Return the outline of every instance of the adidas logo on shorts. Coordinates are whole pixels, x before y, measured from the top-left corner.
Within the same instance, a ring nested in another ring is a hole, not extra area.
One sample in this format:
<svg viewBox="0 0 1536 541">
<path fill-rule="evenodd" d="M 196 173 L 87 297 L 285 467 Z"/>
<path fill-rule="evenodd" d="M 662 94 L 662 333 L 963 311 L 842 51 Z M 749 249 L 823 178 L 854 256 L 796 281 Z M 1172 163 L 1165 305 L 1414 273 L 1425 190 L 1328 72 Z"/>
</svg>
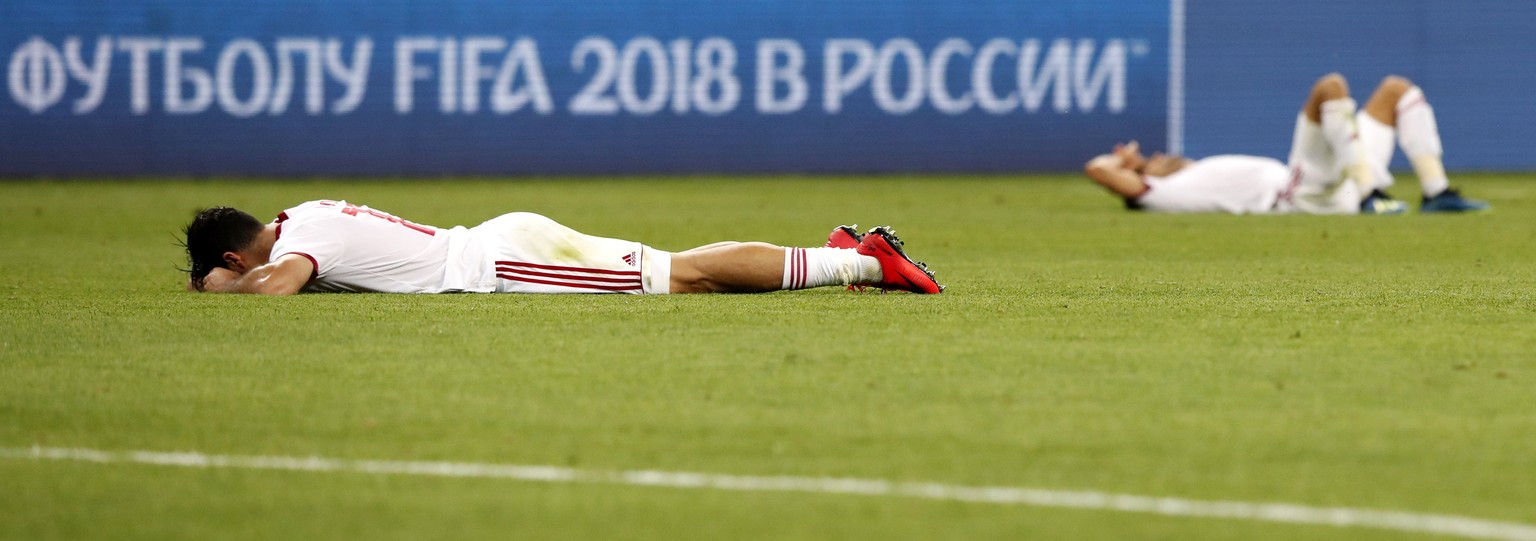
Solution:
<svg viewBox="0 0 1536 541">
<path fill-rule="evenodd" d="M 622 258 L 625 263 L 631 266 L 636 266 L 636 253 L 632 252 L 627 254 Z"/>
</svg>

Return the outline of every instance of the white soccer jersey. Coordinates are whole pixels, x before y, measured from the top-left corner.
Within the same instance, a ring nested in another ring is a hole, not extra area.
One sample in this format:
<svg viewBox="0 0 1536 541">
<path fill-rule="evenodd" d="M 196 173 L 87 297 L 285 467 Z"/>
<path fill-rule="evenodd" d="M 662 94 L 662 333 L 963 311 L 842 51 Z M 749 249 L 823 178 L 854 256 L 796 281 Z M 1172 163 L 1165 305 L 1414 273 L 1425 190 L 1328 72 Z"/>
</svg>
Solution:
<svg viewBox="0 0 1536 541">
<path fill-rule="evenodd" d="M 341 201 L 309 201 L 285 211 L 277 218 L 277 237 L 271 256 L 273 260 L 288 254 L 295 254 L 310 259 L 316 269 L 305 291 L 334 292 L 437 293 L 451 291 L 466 291 L 467 281 L 474 280 L 483 268 L 482 256 L 464 253 L 470 232 L 462 227 L 444 229 L 412 223 L 383 212 Z"/>
<path fill-rule="evenodd" d="M 513 213 L 489 220 L 471 229 L 460 227 L 445 229 L 416 224 L 374 209 L 341 201 L 311 201 L 284 211 L 277 219 L 277 237 L 271 256 L 273 260 L 291 254 L 311 259 L 316 270 L 304 290 L 318 292 L 440 293 L 445 292 L 568 293 L 669 293 L 671 254 L 639 243 L 584 235 L 537 214 Z"/>
<path fill-rule="evenodd" d="M 1149 190 L 1134 201 L 1143 210 L 1158 212 L 1224 212 L 1236 214 L 1273 212 L 1287 209 L 1276 209 L 1276 204 L 1291 184 L 1292 176 L 1290 169 L 1277 160 L 1263 157 L 1238 155 L 1218 155 L 1198 160 L 1167 177 L 1148 176 L 1143 178 Z"/>
</svg>

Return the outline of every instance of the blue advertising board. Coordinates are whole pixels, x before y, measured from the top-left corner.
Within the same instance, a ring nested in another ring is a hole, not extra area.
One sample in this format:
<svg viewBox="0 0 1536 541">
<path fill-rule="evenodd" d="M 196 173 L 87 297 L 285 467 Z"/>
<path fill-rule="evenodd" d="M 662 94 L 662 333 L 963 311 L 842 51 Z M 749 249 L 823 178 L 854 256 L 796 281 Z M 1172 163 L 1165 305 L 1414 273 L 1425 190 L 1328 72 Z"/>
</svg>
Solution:
<svg viewBox="0 0 1536 541">
<path fill-rule="evenodd" d="M 1183 89 L 1184 149 L 1197 156 L 1221 153 L 1259 154 L 1285 159 L 1296 116 L 1314 80 L 1328 72 L 1339 72 L 1348 78 L 1354 98 L 1363 105 L 1384 76 L 1403 75 L 1422 87 L 1437 116 L 1445 150 L 1444 163 L 1452 170 L 1536 171 L 1536 153 L 1528 150 L 1536 137 L 1536 99 L 1531 98 L 1536 82 L 1536 41 L 1530 38 L 1536 27 L 1536 3 L 1528 0 L 1480 0 L 1473 2 L 1446 0 L 1291 0 L 1284 2 L 1191 2 L 1187 8 Z M 1395 169 L 1408 167 L 1399 151 Z"/>
<path fill-rule="evenodd" d="M 611 0 L 599 2 L 475 0 L 412 3 L 363 0 L 285 0 L 238 3 L 165 0 L 119 3 L 72 0 L 14 0 L 0 4 L 0 58 L 5 62 L 6 90 L 0 97 L 0 175 L 190 174 L 365 175 L 1003 171 L 1073 169 L 1115 139 L 1134 138 L 1162 147 L 1169 132 L 1170 5 L 1121 0 L 824 2 L 800 0 Z"/>
</svg>

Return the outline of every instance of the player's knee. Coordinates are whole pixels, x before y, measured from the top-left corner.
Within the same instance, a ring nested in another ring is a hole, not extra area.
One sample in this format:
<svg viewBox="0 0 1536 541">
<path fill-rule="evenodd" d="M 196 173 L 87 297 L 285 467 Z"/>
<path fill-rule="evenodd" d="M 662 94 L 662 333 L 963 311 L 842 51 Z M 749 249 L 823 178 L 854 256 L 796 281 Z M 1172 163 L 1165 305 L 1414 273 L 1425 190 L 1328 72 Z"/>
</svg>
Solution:
<svg viewBox="0 0 1536 541">
<path fill-rule="evenodd" d="M 1404 77 L 1395 75 L 1388 75 L 1383 79 L 1378 88 L 1378 92 L 1400 96 L 1404 94 L 1413 87 L 1413 82 Z"/>
<path fill-rule="evenodd" d="M 1347 80 L 1341 73 L 1334 72 L 1323 76 L 1318 80 L 1314 86 L 1314 93 L 1322 101 L 1349 97 L 1349 90 Z"/>
</svg>

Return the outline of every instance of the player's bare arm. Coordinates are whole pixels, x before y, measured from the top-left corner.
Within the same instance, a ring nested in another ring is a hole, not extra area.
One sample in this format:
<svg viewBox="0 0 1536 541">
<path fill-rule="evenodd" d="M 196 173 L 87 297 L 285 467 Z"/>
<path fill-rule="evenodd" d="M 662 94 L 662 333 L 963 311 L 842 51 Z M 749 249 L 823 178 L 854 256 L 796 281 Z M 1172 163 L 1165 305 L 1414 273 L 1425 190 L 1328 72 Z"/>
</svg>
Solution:
<svg viewBox="0 0 1536 541">
<path fill-rule="evenodd" d="M 273 247 L 278 235 L 279 227 L 276 223 L 264 224 L 247 214 L 227 207 L 204 210 L 201 220 L 196 220 L 186 228 L 190 275 L 187 290 L 199 292 L 242 293 L 273 295 L 289 295 L 299 292 L 315 274 L 316 270 L 313 260 L 298 254 L 286 254 L 272 260 Z"/>
<path fill-rule="evenodd" d="M 1097 156 L 1085 164 L 1085 173 L 1097 183 L 1120 196 L 1128 198 L 1136 198 L 1147 192 L 1148 188 L 1138 168 L 1145 160 L 1139 155 L 1139 145 L 1134 141 L 1116 146 L 1113 153 Z"/>
<path fill-rule="evenodd" d="M 315 269 L 313 262 L 306 258 L 295 254 L 287 254 L 274 261 L 252 268 L 242 273 L 226 268 L 214 268 L 202 281 L 201 288 L 196 290 L 204 292 L 257 294 L 283 296 L 298 293 L 309 280 Z M 198 285 L 194 282 L 188 285 L 194 288 Z"/>
</svg>

